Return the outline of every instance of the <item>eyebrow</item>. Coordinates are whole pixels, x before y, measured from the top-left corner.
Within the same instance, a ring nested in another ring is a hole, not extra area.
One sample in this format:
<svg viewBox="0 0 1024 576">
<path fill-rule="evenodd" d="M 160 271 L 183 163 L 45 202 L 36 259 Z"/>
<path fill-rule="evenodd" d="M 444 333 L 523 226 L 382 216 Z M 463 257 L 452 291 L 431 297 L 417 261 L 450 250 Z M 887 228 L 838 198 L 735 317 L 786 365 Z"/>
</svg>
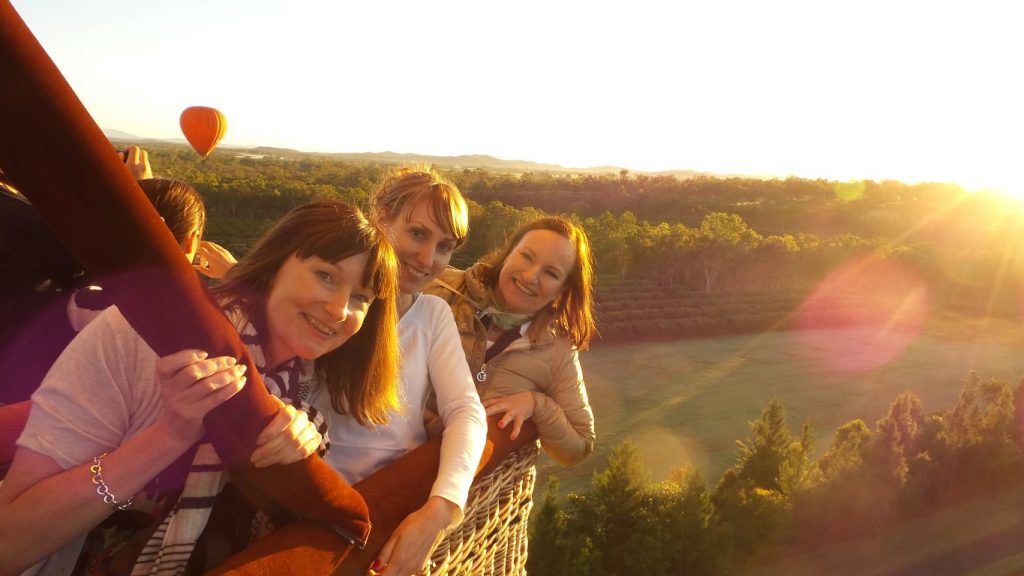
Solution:
<svg viewBox="0 0 1024 576">
<path fill-rule="evenodd" d="M 428 232 L 432 232 L 430 227 L 426 224 L 418 220 L 413 219 L 411 216 L 407 222 L 410 224 L 413 224 L 422 228 L 428 231 Z M 453 242 L 458 240 L 452 235 L 442 232 L 441 238 L 445 240 L 449 240 Z M 437 225 L 438 229 L 443 228 L 431 219 L 431 222 Z"/>
<path fill-rule="evenodd" d="M 339 266 L 339 262 L 329 263 L 327 264 L 335 274 L 337 274 L 339 281 L 345 281 L 351 276 L 351 272 L 350 272 Z"/>
</svg>

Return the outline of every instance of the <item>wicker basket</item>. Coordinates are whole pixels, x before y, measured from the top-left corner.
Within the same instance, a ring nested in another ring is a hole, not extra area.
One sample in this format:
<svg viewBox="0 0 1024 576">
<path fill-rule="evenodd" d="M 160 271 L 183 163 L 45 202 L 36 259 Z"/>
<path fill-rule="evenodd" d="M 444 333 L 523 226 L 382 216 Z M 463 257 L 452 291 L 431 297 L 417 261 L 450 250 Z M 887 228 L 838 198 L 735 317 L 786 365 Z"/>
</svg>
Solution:
<svg viewBox="0 0 1024 576">
<path fill-rule="evenodd" d="M 536 475 L 535 463 L 539 447 L 535 441 L 513 453 L 493 471 L 475 481 L 470 491 L 464 521 L 451 531 L 435 550 L 432 559 L 435 567 L 429 572 L 431 576 L 482 575 L 525 575 L 528 538 L 528 523 Z"/>
</svg>

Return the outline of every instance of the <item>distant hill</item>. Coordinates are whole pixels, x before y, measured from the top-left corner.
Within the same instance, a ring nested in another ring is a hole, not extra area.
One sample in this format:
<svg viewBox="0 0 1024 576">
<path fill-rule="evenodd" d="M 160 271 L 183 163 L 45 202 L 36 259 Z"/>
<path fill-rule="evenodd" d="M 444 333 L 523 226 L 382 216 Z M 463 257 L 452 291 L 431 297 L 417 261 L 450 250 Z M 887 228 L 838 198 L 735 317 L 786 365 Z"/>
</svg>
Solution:
<svg viewBox="0 0 1024 576">
<path fill-rule="evenodd" d="M 506 160 L 482 154 L 451 156 L 440 156 L 388 151 L 378 152 L 344 152 L 336 153 L 302 152 L 290 149 L 259 147 L 248 151 L 257 154 L 284 156 L 317 156 L 353 162 L 384 163 L 395 164 L 426 163 L 441 166 L 465 169 L 473 169 L 477 168 L 494 170 L 518 172 L 553 172 L 598 173 L 619 172 L 621 168 L 609 166 L 582 168 L 572 168 L 559 165 L 522 160 Z"/>
<path fill-rule="evenodd" d="M 119 130 L 113 129 L 102 129 L 102 131 L 107 138 L 112 141 L 151 142 L 162 142 L 163 140 L 139 136 Z"/>
<path fill-rule="evenodd" d="M 163 139 L 144 137 L 113 129 L 102 129 L 104 135 L 112 142 L 123 144 L 156 143 L 166 143 L 187 145 L 187 141 L 183 138 Z M 223 146 L 226 148 L 233 148 L 230 146 Z"/>
<path fill-rule="evenodd" d="M 440 156 L 388 151 L 378 152 L 338 152 L 332 153 L 299 151 L 294 149 L 262 146 L 255 147 L 223 145 L 220 147 L 255 156 L 265 156 L 297 159 L 303 157 L 322 157 L 352 162 L 398 164 L 427 163 L 447 168 L 466 169 L 484 169 L 495 171 L 520 173 L 525 172 L 558 172 L 588 174 L 618 173 L 626 168 L 614 166 L 600 166 L 579 168 L 522 160 L 508 160 L 482 154 L 451 156 Z M 188 144 L 183 138 L 165 139 L 157 139 L 140 136 L 114 129 L 103 129 L 104 134 L 112 141 L 123 143 L 161 143 Z M 684 179 L 702 175 L 713 176 L 732 176 L 692 170 L 673 170 L 648 173 L 654 175 L 669 175 Z M 647 173 L 640 171 L 626 169 L 633 173 Z"/>
<path fill-rule="evenodd" d="M 318 156 L 352 162 L 397 164 L 426 163 L 447 168 L 466 169 L 484 169 L 501 172 L 559 172 L 579 174 L 597 174 L 618 173 L 625 169 L 632 173 L 644 173 L 654 175 L 668 175 L 683 179 L 704 175 L 722 177 L 735 176 L 731 174 L 718 174 L 693 170 L 676 170 L 656 172 L 644 172 L 616 166 L 573 167 L 523 160 L 507 160 L 484 154 L 449 156 L 439 156 L 387 151 L 381 152 L 347 152 L 336 153 L 304 152 L 286 148 L 258 147 L 244 150 L 245 152 L 257 155 L 284 157 Z"/>
</svg>

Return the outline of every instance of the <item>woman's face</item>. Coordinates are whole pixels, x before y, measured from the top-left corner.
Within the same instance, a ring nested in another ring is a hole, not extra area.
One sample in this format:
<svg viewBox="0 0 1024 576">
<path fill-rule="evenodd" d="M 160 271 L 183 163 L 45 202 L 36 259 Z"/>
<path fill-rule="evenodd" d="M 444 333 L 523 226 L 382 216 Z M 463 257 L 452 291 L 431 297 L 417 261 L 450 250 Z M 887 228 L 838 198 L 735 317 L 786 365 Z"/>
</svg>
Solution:
<svg viewBox="0 0 1024 576">
<path fill-rule="evenodd" d="M 456 239 L 433 218 L 427 201 L 422 200 L 404 212 L 385 219 L 384 224 L 389 230 L 399 262 L 399 289 L 402 294 L 409 294 L 420 292 L 446 268 L 457 244 Z"/>
<path fill-rule="evenodd" d="M 527 232 L 505 260 L 500 271 L 497 288 L 508 312 L 522 314 L 531 314 L 540 310 L 556 299 L 563 291 L 576 260 L 575 248 L 569 239 L 556 232 L 547 230 L 532 230 Z"/>
<path fill-rule="evenodd" d="M 327 262 L 315 256 L 302 259 L 293 254 L 280 268 L 274 278 L 267 301 L 268 352 L 267 357 L 268 368 L 296 356 L 305 359 L 315 359 L 338 348 L 360 329 L 375 295 L 372 289 L 362 285 L 363 274 L 368 261 L 368 254 L 364 252 L 333 263 Z"/>
</svg>

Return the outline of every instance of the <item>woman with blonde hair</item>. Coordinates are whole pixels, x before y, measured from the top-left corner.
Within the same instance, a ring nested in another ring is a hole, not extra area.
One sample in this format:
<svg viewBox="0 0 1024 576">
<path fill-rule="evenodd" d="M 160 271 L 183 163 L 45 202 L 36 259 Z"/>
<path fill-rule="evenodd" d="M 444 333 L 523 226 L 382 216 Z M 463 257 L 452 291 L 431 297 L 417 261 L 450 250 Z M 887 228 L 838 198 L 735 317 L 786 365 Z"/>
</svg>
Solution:
<svg viewBox="0 0 1024 576">
<path fill-rule="evenodd" d="M 423 418 L 428 404 L 438 410 L 444 427 L 438 471 L 427 501 L 404 519 L 381 549 L 370 570 L 385 575 L 419 573 L 446 529 L 461 520 L 463 509 L 486 441 L 487 421 L 461 348 L 459 334 L 447 303 L 435 297 L 420 292 L 445 269 L 455 249 L 463 243 L 468 232 L 468 207 L 457 187 L 430 168 L 402 168 L 387 177 L 370 200 L 371 217 L 387 231 L 397 253 L 399 294 L 397 304 L 398 333 L 402 356 L 400 384 L 401 407 L 391 414 L 389 425 L 366 428 L 353 418 L 334 418 L 330 426 L 331 450 L 324 459 L 354 484 L 428 440 Z"/>
</svg>

